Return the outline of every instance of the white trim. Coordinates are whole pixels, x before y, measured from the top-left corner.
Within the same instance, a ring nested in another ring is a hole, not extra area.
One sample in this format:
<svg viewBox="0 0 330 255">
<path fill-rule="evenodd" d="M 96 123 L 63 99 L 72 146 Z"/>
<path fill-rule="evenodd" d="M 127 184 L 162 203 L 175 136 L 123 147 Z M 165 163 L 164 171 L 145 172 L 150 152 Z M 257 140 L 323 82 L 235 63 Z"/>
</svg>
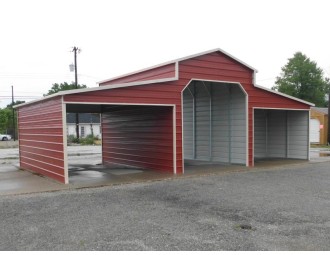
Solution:
<svg viewBox="0 0 330 255">
<path fill-rule="evenodd" d="M 67 141 L 67 134 L 66 111 L 66 105 L 62 96 L 62 101 L 61 105 L 62 109 L 62 124 L 63 142 L 63 146 L 64 164 L 64 172 L 65 184 L 69 184 L 69 180 L 68 165 L 68 160 Z"/>
<path fill-rule="evenodd" d="M 183 129 L 183 91 L 189 86 L 191 82 L 196 81 L 202 81 L 207 82 L 220 83 L 238 85 L 245 96 L 245 101 L 246 108 L 245 112 L 246 116 L 246 166 L 248 166 L 249 160 L 249 125 L 248 120 L 249 122 L 248 113 L 248 94 L 245 90 L 241 83 L 237 82 L 226 81 L 216 80 L 201 79 L 197 78 L 193 78 L 189 80 L 189 81 L 184 87 L 181 91 L 181 109 L 182 129 L 182 151 L 183 159 L 182 157 L 183 164 L 184 166 L 184 138 L 183 134 L 184 130 Z M 253 160 L 253 164 L 254 166 L 254 162 Z"/>
<path fill-rule="evenodd" d="M 175 106 L 175 104 L 157 104 L 139 103 L 118 103 L 100 102 L 90 102 L 92 103 L 86 102 L 72 102 L 68 101 L 70 102 L 65 102 L 65 104 L 78 104 L 95 105 L 120 105 L 143 106 Z"/>
<path fill-rule="evenodd" d="M 311 111 L 308 109 L 303 109 L 287 108 L 280 108 L 264 107 L 251 107 L 254 109 L 263 109 L 278 110 L 286 110 L 301 111 Z"/>
<path fill-rule="evenodd" d="M 310 102 L 305 101 L 301 99 L 288 95 L 284 93 L 279 92 L 274 90 L 269 89 L 262 86 L 256 85 L 254 85 L 254 87 L 267 91 L 271 93 L 279 95 L 296 101 L 312 106 L 314 106 L 316 105 Z"/>
<path fill-rule="evenodd" d="M 173 117 L 173 172 L 176 176 L 177 172 L 177 163 L 176 161 L 177 159 L 176 150 L 177 152 L 176 147 L 176 106 L 174 105 L 172 109 Z"/>
</svg>

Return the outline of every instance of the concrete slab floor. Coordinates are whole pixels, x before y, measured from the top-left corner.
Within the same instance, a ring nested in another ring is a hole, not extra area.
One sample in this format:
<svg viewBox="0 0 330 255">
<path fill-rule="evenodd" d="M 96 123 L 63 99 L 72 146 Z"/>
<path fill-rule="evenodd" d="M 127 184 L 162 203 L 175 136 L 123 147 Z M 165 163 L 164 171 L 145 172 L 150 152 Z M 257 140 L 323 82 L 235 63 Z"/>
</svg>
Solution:
<svg viewBox="0 0 330 255">
<path fill-rule="evenodd" d="M 240 171 L 256 171 L 281 167 L 289 165 L 311 164 L 319 162 L 330 161 L 330 151 L 321 151 L 311 150 L 311 161 L 286 159 L 287 160 L 279 159 L 256 160 L 255 167 L 250 168 L 240 165 L 235 165 L 217 164 L 200 161 L 185 161 L 185 171 L 184 175 L 174 175 L 170 173 L 161 173 L 143 169 L 119 167 L 118 165 L 109 166 L 105 167 L 100 164 L 100 159 L 99 148 L 86 148 L 83 150 L 74 147 L 69 156 L 71 164 L 69 166 L 69 178 L 70 184 L 66 185 L 27 171 L 19 170 L 17 166 L 17 159 L 10 158 L 16 153 L 12 149 L 4 150 L 0 150 L 1 154 L 6 154 L 0 165 L 0 195 L 8 195 L 41 192 L 47 192 L 70 189 L 117 185 L 130 183 L 156 181 L 169 179 L 194 177 L 208 175 L 217 175 Z M 81 153 L 78 156 L 77 152 Z M 87 159 L 86 155 L 89 155 Z"/>
</svg>

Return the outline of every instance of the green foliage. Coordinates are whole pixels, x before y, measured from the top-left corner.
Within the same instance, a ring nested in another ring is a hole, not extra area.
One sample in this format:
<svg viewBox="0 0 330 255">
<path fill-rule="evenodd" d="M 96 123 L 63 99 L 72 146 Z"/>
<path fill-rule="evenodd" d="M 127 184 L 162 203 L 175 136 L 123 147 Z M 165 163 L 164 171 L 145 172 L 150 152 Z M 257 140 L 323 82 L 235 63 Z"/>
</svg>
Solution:
<svg viewBox="0 0 330 255">
<path fill-rule="evenodd" d="M 61 84 L 55 83 L 53 84 L 50 90 L 48 90 L 48 93 L 43 95 L 43 96 L 47 96 L 53 94 L 54 94 L 60 91 L 71 90 L 75 89 L 88 88 L 87 87 L 86 85 L 82 85 L 78 84 L 76 88 L 75 83 L 73 82 L 70 84 L 69 84 L 66 82 L 62 83 L 59 83 Z"/>
<path fill-rule="evenodd" d="M 317 106 L 322 107 L 327 106 L 326 95 L 329 91 L 330 85 L 329 79 L 323 77 L 323 70 L 317 66 L 316 62 L 312 61 L 305 55 L 300 52 L 296 52 L 293 57 L 289 59 L 287 64 L 282 68 L 281 76 L 276 78 L 275 85 L 272 89 L 301 99 L 307 101 L 314 103 Z"/>
<path fill-rule="evenodd" d="M 68 144 L 75 143 L 79 143 L 79 139 L 73 135 L 69 135 L 68 137 L 67 135 L 67 142 Z"/>
<path fill-rule="evenodd" d="M 8 108 L 3 108 L 5 109 L 0 109 L 0 133 L 5 134 L 3 133 L 7 133 L 7 130 L 11 128 L 12 128 L 12 110 Z"/>
<path fill-rule="evenodd" d="M 12 108 L 13 106 L 25 103 L 25 101 L 22 101 L 18 100 L 13 103 L 8 104 L 7 107 L 8 108 Z"/>
<path fill-rule="evenodd" d="M 89 135 L 88 135 L 84 138 L 82 138 L 78 139 L 77 137 L 73 135 L 69 135 L 67 138 L 67 143 L 70 144 L 74 143 L 84 145 L 95 145 L 97 140 L 98 140 L 98 137 L 91 134 Z"/>
<path fill-rule="evenodd" d="M 1 109 L 0 107 L 0 133 L 4 134 L 8 134 L 7 133 L 13 136 L 13 129 L 14 131 L 13 124 L 13 112 L 12 107 L 13 105 L 17 105 L 23 103 L 25 103 L 25 101 L 19 101 L 19 100 L 6 106 L 8 107 Z M 17 115 L 15 110 L 15 117 L 14 115 L 15 120 L 16 132 L 17 130 Z"/>
<path fill-rule="evenodd" d="M 83 145 L 94 145 L 95 140 L 97 140 L 97 137 L 96 137 L 91 134 L 89 135 L 84 138 L 80 138 L 80 144 Z"/>
</svg>

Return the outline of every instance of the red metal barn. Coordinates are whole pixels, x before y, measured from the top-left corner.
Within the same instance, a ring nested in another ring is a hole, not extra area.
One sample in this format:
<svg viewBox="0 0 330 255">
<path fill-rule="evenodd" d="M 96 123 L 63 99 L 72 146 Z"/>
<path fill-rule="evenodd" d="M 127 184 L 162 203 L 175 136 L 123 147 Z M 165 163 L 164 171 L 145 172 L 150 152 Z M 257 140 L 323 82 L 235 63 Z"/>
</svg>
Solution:
<svg viewBox="0 0 330 255">
<path fill-rule="evenodd" d="M 19 132 L 20 168 L 36 172 L 68 184 L 68 166 L 66 148 L 66 112 L 102 112 L 102 158 L 104 164 L 114 163 L 180 174 L 184 174 L 184 160 L 210 161 L 229 164 L 240 164 L 253 167 L 256 158 L 282 158 L 309 159 L 309 112 L 311 103 L 263 88 L 255 85 L 255 69 L 220 49 L 206 52 L 175 60 L 153 67 L 119 77 L 99 82 L 100 87 L 61 92 L 37 101 L 26 103 L 17 107 Z"/>
</svg>

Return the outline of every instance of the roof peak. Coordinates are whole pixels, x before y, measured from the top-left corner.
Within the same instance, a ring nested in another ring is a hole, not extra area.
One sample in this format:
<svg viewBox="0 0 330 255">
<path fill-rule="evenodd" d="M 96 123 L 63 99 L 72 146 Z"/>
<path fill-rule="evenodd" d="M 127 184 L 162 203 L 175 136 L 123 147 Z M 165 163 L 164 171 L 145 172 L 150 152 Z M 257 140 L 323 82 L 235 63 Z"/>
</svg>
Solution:
<svg viewBox="0 0 330 255">
<path fill-rule="evenodd" d="M 140 73 L 150 70 L 160 67 L 172 64 L 176 64 L 183 61 L 201 56 L 216 52 L 219 52 L 231 58 L 241 64 L 247 67 L 257 73 L 257 69 L 256 69 L 230 54 L 223 50 L 219 48 L 214 49 L 190 55 L 165 62 L 152 66 L 135 71 L 121 75 L 117 76 L 98 82 L 98 84 L 104 83 L 129 76 Z"/>
</svg>

